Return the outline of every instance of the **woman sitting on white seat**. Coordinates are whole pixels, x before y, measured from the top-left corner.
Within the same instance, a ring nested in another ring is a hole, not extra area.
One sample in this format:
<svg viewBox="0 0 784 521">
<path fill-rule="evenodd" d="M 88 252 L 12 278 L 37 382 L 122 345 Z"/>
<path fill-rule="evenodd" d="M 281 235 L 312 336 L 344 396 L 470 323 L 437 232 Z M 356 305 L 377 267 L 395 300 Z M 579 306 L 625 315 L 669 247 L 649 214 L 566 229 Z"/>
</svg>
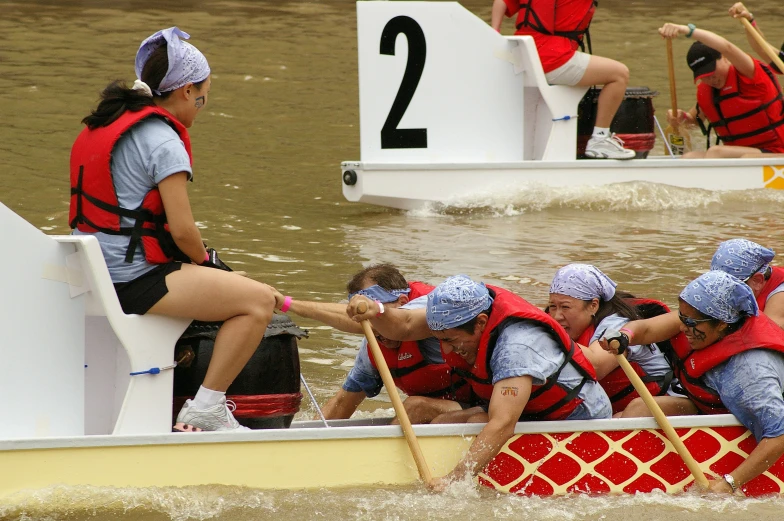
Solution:
<svg viewBox="0 0 784 521">
<path fill-rule="evenodd" d="M 624 148 L 622 141 L 610 132 L 611 123 L 624 98 L 629 78 L 629 70 L 625 65 L 615 60 L 578 51 L 583 45 L 583 37 L 587 32 L 595 10 L 595 0 L 494 0 L 491 24 L 496 31 L 500 31 L 504 15 L 510 17 L 517 14 L 515 35 L 529 35 L 534 39 L 546 79 L 552 85 L 584 86 L 603 85 L 597 104 L 596 122 L 592 135 L 586 146 L 585 156 L 598 159 L 633 159 L 636 151 Z"/>
<path fill-rule="evenodd" d="M 224 393 L 259 345 L 276 304 L 270 287 L 220 268 L 226 268 L 212 249 L 206 249 L 193 217 L 186 187 L 192 178 L 190 138 L 187 131 L 208 101 L 211 79 L 207 60 L 199 50 L 182 40 L 190 36 L 174 27 L 156 33 L 142 42 L 135 60 L 137 80 L 132 88 L 117 80 L 104 89 L 99 106 L 82 120 L 87 126 L 75 141 L 71 155 L 71 204 L 69 222 L 75 234 L 94 234 L 99 241 L 122 308 L 128 315 L 149 313 L 207 321 L 223 321 L 204 381 L 193 400 L 188 400 L 177 417 L 176 430 L 244 430 L 229 411 Z"/>
</svg>

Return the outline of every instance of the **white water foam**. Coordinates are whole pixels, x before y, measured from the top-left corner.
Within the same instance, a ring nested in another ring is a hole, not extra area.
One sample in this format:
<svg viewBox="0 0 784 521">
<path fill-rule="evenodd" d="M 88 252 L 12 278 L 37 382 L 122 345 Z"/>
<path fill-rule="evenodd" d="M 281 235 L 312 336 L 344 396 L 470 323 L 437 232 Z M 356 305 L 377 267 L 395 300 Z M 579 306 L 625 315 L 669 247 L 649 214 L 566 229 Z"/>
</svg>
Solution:
<svg viewBox="0 0 784 521">
<path fill-rule="evenodd" d="M 566 187 L 557 188 L 540 185 L 533 185 L 501 192 L 479 192 L 468 197 L 452 199 L 445 203 L 431 203 L 420 209 L 410 211 L 409 215 L 416 217 L 435 217 L 445 215 L 480 214 L 501 217 L 505 217 L 552 209 L 569 209 L 612 212 L 631 211 L 638 212 L 706 208 L 715 205 L 764 204 L 784 202 L 784 191 L 764 189 L 740 191 L 718 191 L 683 188 L 649 182 L 632 182 L 607 185 Z"/>
</svg>

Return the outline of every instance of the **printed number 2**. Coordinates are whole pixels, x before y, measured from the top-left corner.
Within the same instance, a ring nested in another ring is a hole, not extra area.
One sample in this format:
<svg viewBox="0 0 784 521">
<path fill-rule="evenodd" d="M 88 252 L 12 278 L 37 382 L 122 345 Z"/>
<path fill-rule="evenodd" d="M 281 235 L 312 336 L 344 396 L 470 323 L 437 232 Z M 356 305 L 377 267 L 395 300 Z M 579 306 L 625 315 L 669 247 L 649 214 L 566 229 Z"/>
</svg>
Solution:
<svg viewBox="0 0 784 521">
<path fill-rule="evenodd" d="M 423 71 L 426 57 L 426 43 L 424 34 L 419 24 L 409 16 L 397 16 L 387 23 L 382 32 L 380 42 L 380 53 L 386 55 L 395 55 L 395 45 L 398 34 L 402 33 L 406 36 L 408 43 L 408 57 L 405 71 L 399 89 L 386 120 L 381 130 L 381 149 L 427 148 L 427 128 L 405 129 L 397 128 L 414 95 Z"/>
</svg>

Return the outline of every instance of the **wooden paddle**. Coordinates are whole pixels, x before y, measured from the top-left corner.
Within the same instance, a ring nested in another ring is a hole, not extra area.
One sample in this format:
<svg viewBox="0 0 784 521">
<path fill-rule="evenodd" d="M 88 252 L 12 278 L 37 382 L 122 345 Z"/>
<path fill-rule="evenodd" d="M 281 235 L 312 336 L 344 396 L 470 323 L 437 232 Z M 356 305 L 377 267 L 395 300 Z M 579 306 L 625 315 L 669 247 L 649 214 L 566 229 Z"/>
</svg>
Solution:
<svg viewBox="0 0 784 521">
<path fill-rule="evenodd" d="M 654 399 L 650 392 L 622 353 L 616 356 L 619 364 L 653 415 L 657 422 L 688 468 L 693 476 L 696 482 L 701 488 L 708 489 L 708 480 L 704 474 L 696 461 L 689 452 Z"/>
<path fill-rule="evenodd" d="M 778 50 L 767 42 L 762 36 L 751 24 L 746 18 L 740 18 L 741 23 L 743 24 L 746 30 L 750 32 L 752 36 L 759 45 L 761 47 L 765 50 L 767 55 L 780 71 L 784 72 L 784 64 L 780 58 Z"/>
<path fill-rule="evenodd" d="M 421 478 L 426 485 L 432 481 L 432 475 L 428 467 L 409 419 L 390 372 L 368 320 L 362 320 L 361 325 L 384 385 L 391 399 L 399 422 L 419 472 Z M 362 313 L 367 312 L 367 303 L 363 301 L 357 305 L 357 312 Z"/>
<path fill-rule="evenodd" d="M 682 136 L 678 125 L 674 126 L 668 125 L 664 132 L 665 138 L 670 146 L 665 145 L 665 153 L 671 152 L 674 155 L 681 155 L 691 150 L 690 136 L 686 133 Z M 668 63 L 669 84 L 672 110 L 673 115 L 677 117 L 678 109 L 676 85 L 672 44 L 672 39 L 666 39 Z"/>
</svg>

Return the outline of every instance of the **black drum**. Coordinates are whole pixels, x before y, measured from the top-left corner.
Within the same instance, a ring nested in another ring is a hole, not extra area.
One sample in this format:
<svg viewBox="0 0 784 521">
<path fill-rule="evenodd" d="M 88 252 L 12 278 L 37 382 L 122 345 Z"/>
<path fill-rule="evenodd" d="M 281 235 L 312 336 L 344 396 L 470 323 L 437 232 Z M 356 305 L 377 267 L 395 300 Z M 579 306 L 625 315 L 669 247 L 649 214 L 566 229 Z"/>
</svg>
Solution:
<svg viewBox="0 0 784 521">
<path fill-rule="evenodd" d="M 658 91 L 652 91 L 647 87 L 628 87 L 623 100 L 613 120 L 610 128 L 624 143 L 625 148 L 635 150 L 637 159 L 645 158 L 654 147 L 655 137 L 654 109 L 652 98 L 658 95 Z M 598 97 L 602 88 L 591 87 L 578 106 L 578 133 L 577 156 L 581 159 L 585 158 L 584 152 L 587 142 L 592 134 L 595 123 Z"/>
<path fill-rule="evenodd" d="M 227 391 L 227 399 L 235 402 L 236 408 L 233 414 L 240 424 L 253 429 L 276 428 L 288 428 L 299 408 L 302 397 L 300 390 L 300 364 L 296 340 L 307 336 L 307 332 L 297 327 L 287 315 L 275 314 L 257 350 Z M 194 396 L 205 376 L 220 323 L 207 323 L 195 321 L 187 329 L 176 344 L 175 355 L 178 365 L 174 371 L 174 386 L 173 417 L 177 415 L 185 400 Z"/>
</svg>

